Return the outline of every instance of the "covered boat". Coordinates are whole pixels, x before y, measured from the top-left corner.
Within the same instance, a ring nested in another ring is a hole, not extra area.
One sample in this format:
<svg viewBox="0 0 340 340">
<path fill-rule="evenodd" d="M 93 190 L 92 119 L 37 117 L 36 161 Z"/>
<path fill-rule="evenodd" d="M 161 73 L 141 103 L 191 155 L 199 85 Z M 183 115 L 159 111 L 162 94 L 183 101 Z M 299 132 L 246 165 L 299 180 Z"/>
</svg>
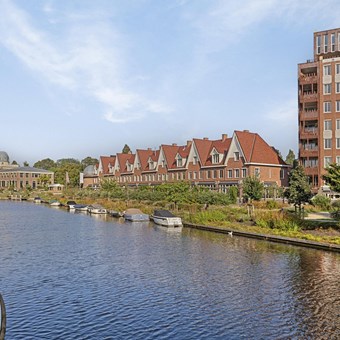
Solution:
<svg viewBox="0 0 340 340">
<path fill-rule="evenodd" d="M 74 201 L 68 201 L 67 200 L 66 205 L 70 210 L 74 210 L 75 209 L 75 205 L 76 205 L 78 204 Z"/>
<path fill-rule="evenodd" d="M 89 206 L 88 207 L 88 212 L 91 214 L 107 214 L 107 209 L 106 209 L 100 205 L 98 204 L 94 204 Z"/>
<path fill-rule="evenodd" d="M 155 210 L 153 215 L 152 216 L 153 222 L 159 225 L 160 225 L 168 227 L 182 227 L 182 222 L 181 218 L 174 215 L 169 211 L 167 210 Z"/>
<path fill-rule="evenodd" d="M 141 210 L 133 208 L 131 208 L 124 211 L 123 216 L 125 219 L 126 220 L 136 222 L 148 221 L 149 219 L 149 215 L 143 213 Z"/>
</svg>

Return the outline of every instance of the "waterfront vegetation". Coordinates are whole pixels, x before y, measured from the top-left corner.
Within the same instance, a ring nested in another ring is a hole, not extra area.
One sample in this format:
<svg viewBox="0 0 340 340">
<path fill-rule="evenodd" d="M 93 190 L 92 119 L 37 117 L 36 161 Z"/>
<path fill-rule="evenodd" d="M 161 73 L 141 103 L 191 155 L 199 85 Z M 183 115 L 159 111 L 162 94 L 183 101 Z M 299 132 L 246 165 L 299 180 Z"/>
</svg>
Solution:
<svg viewBox="0 0 340 340">
<path fill-rule="evenodd" d="M 102 189 L 82 189 L 68 188 L 59 199 L 64 204 L 71 199 L 84 204 L 98 203 L 110 210 L 121 211 L 131 207 L 138 208 L 148 214 L 152 214 L 155 209 L 163 208 L 171 210 L 178 215 L 182 217 L 185 222 L 222 228 L 249 232 L 282 236 L 340 245 L 340 205 L 338 201 L 331 203 L 330 199 L 318 195 L 314 197 L 310 204 L 304 204 L 302 219 L 301 214 L 297 214 L 294 206 L 281 199 L 269 199 L 239 204 L 237 187 L 231 187 L 227 193 L 218 193 L 202 187 L 193 187 L 188 183 L 184 182 L 172 184 L 163 184 L 156 187 L 146 186 L 141 186 L 137 188 L 123 187 L 112 181 L 103 182 Z M 38 195 L 47 201 L 57 198 L 51 192 L 26 190 L 20 193 L 28 199 Z M 333 218 L 323 219 L 306 219 L 307 215 L 328 210 Z M 0 194 L 5 198 L 12 193 L 4 191 Z"/>
</svg>

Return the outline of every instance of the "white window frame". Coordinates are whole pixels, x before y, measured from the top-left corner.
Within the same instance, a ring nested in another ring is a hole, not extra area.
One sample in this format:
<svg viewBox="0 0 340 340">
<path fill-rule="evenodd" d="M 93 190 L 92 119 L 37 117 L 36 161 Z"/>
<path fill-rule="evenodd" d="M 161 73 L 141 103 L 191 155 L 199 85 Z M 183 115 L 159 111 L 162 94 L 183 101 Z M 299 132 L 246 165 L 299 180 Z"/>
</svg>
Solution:
<svg viewBox="0 0 340 340">
<path fill-rule="evenodd" d="M 335 50 L 335 33 L 332 33 L 331 36 L 331 52 L 334 52 Z"/>
<path fill-rule="evenodd" d="M 324 53 L 328 53 L 328 34 L 324 34 L 324 40 L 323 38 L 324 42 Z"/>
<path fill-rule="evenodd" d="M 328 76 L 331 75 L 331 65 L 329 64 L 325 65 L 323 67 L 323 72 L 324 76 Z"/>
<path fill-rule="evenodd" d="M 242 178 L 246 178 L 247 176 L 247 169 L 246 168 L 242 168 Z"/>
<path fill-rule="evenodd" d="M 340 138 L 336 138 L 336 149 L 340 149 Z"/>
<path fill-rule="evenodd" d="M 330 164 L 332 163 L 332 157 L 328 156 L 324 157 L 324 166 L 325 168 Z"/>
<path fill-rule="evenodd" d="M 228 178 L 233 178 L 233 172 L 230 168 L 230 170 L 228 170 Z"/>
<path fill-rule="evenodd" d="M 234 161 L 239 161 L 240 157 L 240 155 L 238 151 L 236 152 L 234 152 Z"/>
<path fill-rule="evenodd" d="M 330 138 L 324 138 L 324 149 L 327 150 L 331 149 L 332 145 L 332 139 Z"/>
<path fill-rule="evenodd" d="M 336 156 L 336 164 L 339 165 L 340 165 L 340 156 Z"/>
<path fill-rule="evenodd" d="M 331 103 L 330 101 L 326 101 L 322 104 L 325 104 L 323 105 L 324 107 L 324 113 L 331 113 Z"/>
<path fill-rule="evenodd" d="M 317 54 L 320 54 L 321 52 L 321 37 L 319 34 L 317 37 L 316 35 L 316 40 Z M 339 42 L 340 40 L 340 35 L 339 37 Z"/>
<path fill-rule="evenodd" d="M 340 65 L 338 62 L 335 66 L 335 70 L 336 74 L 340 74 Z"/>
<path fill-rule="evenodd" d="M 340 130 L 340 119 L 336 119 L 336 130 Z"/>
<path fill-rule="evenodd" d="M 238 169 L 234 169 L 234 177 L 236 178 L 240 178 L 240 170 Z"/>
<path fill-rule="evenodd" d="M 323 93 L 324 95 L 331 94 L 331 84 L 324 84 L 323 87 Z"/>
<path fill-rule="evenodd" d="M 336 82 L 335 85 L 335 93 L 340 93 L 340 82 Z"/>
<path fill-rule="evenodd" d="M 332 130 L 332 121 L 330 120 L 325 120 L 324 123 L 324 131 L 331 130 Z"/>
<path fill-rule="evenodd" d="M 340 112 L 340 100 L 336 100 L 336 112 Z"/>
</svg>

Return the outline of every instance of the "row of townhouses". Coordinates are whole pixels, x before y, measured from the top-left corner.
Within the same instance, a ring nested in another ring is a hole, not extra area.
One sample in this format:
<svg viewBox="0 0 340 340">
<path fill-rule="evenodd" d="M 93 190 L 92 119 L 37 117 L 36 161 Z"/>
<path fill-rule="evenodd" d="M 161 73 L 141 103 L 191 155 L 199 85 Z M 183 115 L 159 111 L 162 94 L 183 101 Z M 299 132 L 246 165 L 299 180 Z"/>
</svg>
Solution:
<svg viewBox="0 0 340 340">
<path fill-rule="evenodd" d="M 211 140 L 207 138 L 199 139 L 195 138 L 180 146 L 176 144 L 168 145 L 162 144 L 158 150 L 147 149 L 143 150 L 137 149 L 135 153 L 120 153 L 110 156 L 101 156 L 97 166 L 89 166 L 85 169 L 82 177 L 83 187 L 97 187 L 105 179 L 112 179 L 125 186 L 149 185 L 156 185 L 180 181 L 188 181 L 195 185 L 202 185 L 221 192 L 226 192 L 229 186 L 241 186 L 242 180 L 249 176 L 258 176 L 265 186 L 273 186 L 284 187 L 288 185 L 288 174 L 290 167 L 280 157 L 274 148 L 269 146 L 258 134 L 246 131 L 234 131 L 232 138 L 225 134 L 219 140 Z"/>
</svg>

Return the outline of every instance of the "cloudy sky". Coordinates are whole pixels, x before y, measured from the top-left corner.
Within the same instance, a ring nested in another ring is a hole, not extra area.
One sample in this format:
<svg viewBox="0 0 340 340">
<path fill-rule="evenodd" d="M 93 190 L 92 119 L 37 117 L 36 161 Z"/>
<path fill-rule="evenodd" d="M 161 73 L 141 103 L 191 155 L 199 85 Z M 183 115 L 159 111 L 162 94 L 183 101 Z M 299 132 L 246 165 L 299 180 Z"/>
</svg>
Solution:
<svg viewBox="0 0 340 340">
<path fill-rule="evenodd" d="M 223 132 L 231 135 L 234 130 L 248 130 L 259 133 L 269 144 L 279 149 L 285 158 L 290 148 L 297 154 L 297 64 L 312 58 L 313 32 L 339 27 L 340 5 L 339 0 L 162 0 L 0 0 L 0 95 L 0 150 L 7 152 L 13 161 L 34 163 L 42 159 L 99 157 L 120 152 L 126 142 L 134 150 L 138 148 L 158 148 L 161 143 L 185 143 L 188 139 L 207 137 L 217 140 Z"/>
</svg>

